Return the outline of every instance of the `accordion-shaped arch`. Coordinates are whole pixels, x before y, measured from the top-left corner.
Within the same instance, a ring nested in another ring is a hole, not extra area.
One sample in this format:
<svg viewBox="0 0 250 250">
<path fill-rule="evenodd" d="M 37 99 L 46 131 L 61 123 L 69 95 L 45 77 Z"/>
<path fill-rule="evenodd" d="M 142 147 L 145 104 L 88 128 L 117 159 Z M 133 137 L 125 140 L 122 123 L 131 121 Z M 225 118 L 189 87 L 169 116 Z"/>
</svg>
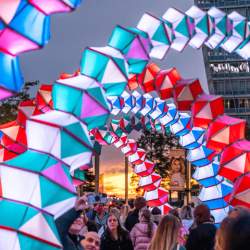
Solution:
<svg viewBox="0 0 250 250">
<path fill-rule="evenodd" d="M 219 115 L 220 109 L 223 114 L 223 101 L 221 97 L 209 96 L 205 94 L 201 94 L 192 104 L 193 109 L 202 102 L 202 106 L 209 105 L 217 107 L 216 111 L 218 115 L 214 118 L 206 115 L 206 111 L 200 118 L 199 122 L 204 125 L 200 127 L 193 127 L 192 117 L 187 113 L 178 111 L 176 106 L 173 102 L 165 101 L 159 98 L 155 98 L 148 94 L 141 94 L 136 91 L 130 93 L 126 91 L 120 96 L 113 96 L 108 98 L 111 104 L 111 113 L 114 115 L 124 116 L 124 118 L 118 119 L 112 119 L 110 126 L 103 130 L 94 130 L 92 133 L 101 144 L 112 144 L 120 149 L 125 155 L 129 156 L 129 160 L 132 164 L 135 172 L 140 176 L 140 180 L 139 185 L 146 191 L 145 196 L 149 201 L 149 204 L 153 204 L 164 205 L 169 207 L 165 200 L 158 195 L 158 200 L 156 201 L 155 195 L 151 195 L 152 189 L 156 192 L 160 186 L 160 178 L 153 171 L 154 164 L 146 159 L 145 151 L 136 147 L 136 141 L 128 139 L 127 135 L 134 129 L 138 131 L 143 128 L 149 129 L 162 130 L 163 132 L 167 129 L 177 136 L 181 145 L 188 150 L 188 160 L 197 167 L 193 176 L 203 187 L 199 196 L 200 200 L 209 206 L 218 224 L 227 213 L 229 208 L 225 200 L 231 193 L 232 187 L 223 177 L 218 175 L 219 167 L 218 155 L 215 159 L 215 152 L 206 147 L 205 135 L 206 133 L 205 125 L 214 120 Z M 178 97 L 174 92 L 178 92 L 178 86 L 183 89 L 187 86 L 191 89 L 190 93 L 196 89 L 200 90 L 199 81 L 196 80 L 188 81 L 182 79 L 176 69 L 164 71 L 165 77 L 172 87 L 167 89 L 170 97 L 175 95 L 175 101 Z M 158 77 L 151 80 L 151 88 L 147 82 L 143 81 L 137 84 L 143 86 L 147 85 L 149 90 L 156 90 L 157 83 Z M 152 68 L 157 69 L 156 65 L 151 64 L 146 67 L 145 71 L 152 72 Z M 174 71 L 177 77 L 171 81 L 169 79 Z M 161 192 L 162 197 L 165 197 L 165 193 Z M 147 72 L 143 72 L 142 75 L 147 75 Z M 136 77 L 141 80 L 141 75 Z M 193 120 L 197 118 L 194 114 Z M 192 99 L 187 96 L 187 100 Z M 162 92 L 163 88 L 158 90 Z M 193 83 L 196 88 L 192 87 Z M 182 105 L 184 100 L 181 99 Z M 176 89 L 172 86 L 176 85 Z M 191 107 L 187 102 L 188 106 Z"/>
<path fill-rule="evenodd" d="M 62 248 L 53 218 L 59 216 L 73 206 L 75 195 L 71 174 L 79 168 L 88 169 L 94 149 L 94 144 L 89 135 L 89 131 L 94 128 L 100 129 L 107 124 L 111 109 L 109 99 L 113 107 L 117 105 L 112 100 L 123 94 L 124 90 L 127 85 L 134 89 L 139 84 L 147 92 L 156 90 L 161 98 L 174 97 L 175 104 L 164 103 L 146 95 L 142 101 L 137 93 L 134 99 L 129 99 L 130 93 L 121 103 L 121 108 L 126 101 L 125 109 L 130 110 L 128 104 L 136 100 L 135 105 L 130 109 L 135 113 L 140 112 L 144 117 L 148 116 L 159 125 L 170 126 L 172 132 L 179 137 L 183 146 L 188 149 L 188 158 L 196 168 L 195 176 L 203 186 L 200 197 L 214 211 L 220 206 L 215 216 L 218 223 L 228 209 L 224 198 L 233 204 L 243 204 L 249 207 L 249 173 L 248 169 L 246 143 L 233 144 L 244 138 L 245 121 L 224 115 L 223 105 L 220 97 L 205 95 L 198 80 L 190 80 L 181 79 L 176 70 L 162 71 L 153 65 L 146 67 L 150 57 L 163 58 L 169 47 L 181 52 L 188 43 L 197 49 L 204 43 L 212 49 L 219 46 L 230 52 L 234 51 L 245 58 L 249 58 L 249 27 L 245 18 L 235 12 L 228 15 L 213 7 L 207 13 L 193 6 L 185 14 L 171 7 L 160 19 L 145 13 L 136 28 L 125 28 L 117 26 L 110 37 L 108 46 L 97 48 L 91 47 L 84 49 L 80 71 L 68 78 L 60 79 L 55 82 L 52 93 L 53 110 L 45 113 L 29 117 L 26 123 L 27 151 L 5 162 L 0 165 L 0 213 L 4 219 L 0 221 L 0 248 L 9 250 L 26 249 L 55 249 Z M 143 165 L 137 164 L 135 168 L 142 176 L 141 184 L 147 191 L 146 196 L 153 205 L 164 205 L 167 200 L 167 192 L 158 187 L 160 177 L 154 174 L 149 177 L 146 173 L 152 171 L 151 163 L 145 160 Z M 135 152 L 136 146 L 134 142 L 127 139 L 120 134 L 123 152 L 130 155 L 131 162 L 135 158 L 139 164 L 143 152 L 139 150 Z M 227 169 L 234 169 L 240 176 L 234 176 L 235 186 L 230 197 L 231 185 L 217 174 L 226 175 Z M 231 148 L 240 159 L 246 160 L 246 164 L 240 164 L 238 159 L 229 157 L 226 149 Z M 14 67 L 12 59 L 7 59 L 6 68 Z M 54 0 L 53 3 L 65 2 L 73 4 L 73 0 L 62 1 Z M 42 113 L 51 108 L 45 104 L 45 109 L 41 109 Z M 26 3 L 37 4 L 41 1 L 30 1 Z M 218 165 L 223 162 L 220 170 Z M 28 184 L 29 190 L 25 192 Z M 191 112 L 191 115 L 184 112 Z"/>
</svg>

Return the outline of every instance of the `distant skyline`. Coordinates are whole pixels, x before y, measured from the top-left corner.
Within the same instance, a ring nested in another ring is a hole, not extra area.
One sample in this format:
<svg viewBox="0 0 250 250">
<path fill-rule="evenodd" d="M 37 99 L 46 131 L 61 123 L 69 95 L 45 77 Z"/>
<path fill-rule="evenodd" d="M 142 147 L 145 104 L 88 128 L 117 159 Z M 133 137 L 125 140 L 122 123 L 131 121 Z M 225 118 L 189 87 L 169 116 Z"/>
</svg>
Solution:
<svg viewBox="0 0 250 250">
<path fill-rule="evenodd" d="M 71 73 L 78 69 L 82 53 L 85 47 L 90 46 L 97 46 L 101 47 L 106 46 L 109 37 L 115 25 L 130 26 L 136 27 L 137 24 L 144 12 L 149 12 L 159 17 L 162 16 L 169 7 L 175 7 L 184 12 L 188 10 L 193 4 L 193 0 L 152 0 L 128 0 L 124 1 L 120 0 L 85 0 L 75 12 L 67 14 L 53 15 L 51 19 L 51 39 L 46 47 L 42 50 L 24 54 L 20 57 L 21 65 L 25 81 L 40 80 L 41 83 L 51 83 L 56 80 L 61 72 Z M 201 49 L 197 51 L 188 47 L 182 54 L 171 50 L 163 61 L 153 60 L 163 68 L 176 67 L 184 78 L 199 78 L 206 90 L 206 79 Z M 118 150 L 108 147 L 103 149 L 103 153 L 101 159 L 101 171 L 123 173 L 123 155 Z"/>
</svg>

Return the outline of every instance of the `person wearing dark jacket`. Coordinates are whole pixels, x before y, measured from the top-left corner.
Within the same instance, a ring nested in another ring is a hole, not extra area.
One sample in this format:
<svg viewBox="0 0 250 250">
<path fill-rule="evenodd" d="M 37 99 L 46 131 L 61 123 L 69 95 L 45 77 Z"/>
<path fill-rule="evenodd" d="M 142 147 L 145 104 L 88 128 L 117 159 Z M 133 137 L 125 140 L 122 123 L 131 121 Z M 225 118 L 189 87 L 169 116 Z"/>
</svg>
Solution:
<svg viewBox="0 0 250 250">
<path fill-rule="evenodd" d="M 187 240 L 186 247 L 187 250 L 213 250 L 214 248 L 216 229 L 215 225 L 210 221 L 210 211 L 209 209 L 206 205 L 202 204 L 196 207 L 194 211 L 194 217 L 197 227 L 191 230 L 189 236 Z"/>
<path fill-rule="evenodd" d="M 100 250 L 133 250 L 133 246 L 130 237 L 129 233 L 124 229 L 120 226 L 119 218 L 116 217 L 115 214 L 110 214 L 107 219 L 106 228 L 104 232 L 101 237 L 101 245 Z"/>
<path fill-rule="evenodd" d="M 139 223 L 139 212 L 142 208 L 146 207 L 146 201 L 144 197 L 137 197 L 134 201 L 134 205 L 135 209 L 129 213 L 126 220 L 124 225 L 126 229 L 130 232 L 134 226 L 135 224 Z"/>
<path fill-rule="evenodd" d="M 228 233 L 226 235 L 226 245 L 225 249 L 228 250 L 246 250 L 250 248 L 250 226 L 249 228 L 250 222 L 250 215 L 249 213 L 244 215 L 237 217 L 239 218 L 231 219 L 233 221 L 228 229 Z"/>
<path fill-rule="evenodd" d="M 76 218 L 79 217 L 82 210 L 85 209 L 86 203 L 86 198 L 87 197 L 83 196 L 77 200 L 74 208 L 71 209 L 58 218 L 57 218 L 55 222 L 57 227 L 58 232 L 61 240 L 62 245 L 64 250 L 77 250 L 81 249 L 82 250 L 81 246 L 76 246 L 72 240 L 69 236 L 68 231 L 71 225 Z"/>
<path fill-rule="evenodd" d="M 62 245 L 64 250 L 77 250 L 77 248 L 75 244 L 69 236 L 68 234 L 68 230 L 73 221 L 80 215 L 80 212 L 76 211 L 75 208 L 73 208 L 71 209 L 61 216 L 55 221 L 61 241 Z"/>
<path fill-rule="evenodd" d="M 98 232 L 97 227 L 94 221 L 89 220 L 86 214 L 82 213 L 80 217 L 79 217 L 74 221 L 70 227 L 68 232 L 70 237 L 73 241 L 75 245 L 79 245 L 81 237 L 85 235 L 85 233 L 90 232 Z"/>
</svg>

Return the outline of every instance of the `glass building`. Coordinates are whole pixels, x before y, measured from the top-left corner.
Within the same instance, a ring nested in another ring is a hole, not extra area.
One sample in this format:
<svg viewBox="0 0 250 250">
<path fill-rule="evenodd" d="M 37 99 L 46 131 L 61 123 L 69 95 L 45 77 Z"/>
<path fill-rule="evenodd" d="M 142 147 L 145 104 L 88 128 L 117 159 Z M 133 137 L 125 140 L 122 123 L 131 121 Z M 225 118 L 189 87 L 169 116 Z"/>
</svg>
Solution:
<svg viewBox="0 0 250 250">
<path fill-rule="evenodd" d="M 233 54 L 229 54 L 222 49 L 211 50 L 205 46 L 203 48 L 203 54 L 210 93 L 219 95 L 223 95 L 224 99 L 225 111 L 227 114 L 241 118 L 246 119 L 248 124 L 248 139 L 250 136 L 250 63 L 240 57 L 235 53 Z M 231 13 L 232 11 L 236 11 L 250 20 L 250 0 L 195 0 L 195 4 L 201 9 L 206 10 L 214 6 L 219 8 L 227 13 Z"/>
</svg>

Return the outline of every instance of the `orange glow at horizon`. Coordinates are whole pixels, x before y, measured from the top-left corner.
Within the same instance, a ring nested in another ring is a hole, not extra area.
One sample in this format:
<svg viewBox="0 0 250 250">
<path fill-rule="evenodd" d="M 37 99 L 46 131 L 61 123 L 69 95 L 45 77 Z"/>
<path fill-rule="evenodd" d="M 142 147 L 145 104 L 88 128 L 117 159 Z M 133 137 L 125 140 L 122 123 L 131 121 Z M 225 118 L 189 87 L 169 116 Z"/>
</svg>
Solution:
<svg viewBox="0 0 250 250">
<path fill-rule="evenodd" d="M 103 147 L 101 156 L 100 161 L 100 174 L 99 191 L 106 193 L 109 195 L 115 195 L 120 198 L 125 198 L 125 176 L 124 169 L 125 171 L 124 160 L 124 154 L 121 153 L 120 149 L 113 147 Z M 129 163 L 128 186 L 128 194 L 129 198 L 135 198 L 137 194 L 136 193 L 137 183 L 131 183 L 132 168 Z M 133 136 L 136 137 L 136 135 Z"/>
<path fill-rule="evenodd" d="M 125 177 L 124 173 L 109 173 L 111 172 L 107 173 L 101 174 L 100 189 L 103 189 L 103 192 L 108 194 L 109 195 L 114 195 L 118 197 L 123 198 L 125 197 Z M 135 188 L 137 187 L 130 185 L 130 178 L 132 174 L 132 172 L 131 171 L 128 175 L 128 184 L 129 182 L 128 188 L 128 194 L 129 198 L 134 198 L 136 195 Z"/>
</svg>

